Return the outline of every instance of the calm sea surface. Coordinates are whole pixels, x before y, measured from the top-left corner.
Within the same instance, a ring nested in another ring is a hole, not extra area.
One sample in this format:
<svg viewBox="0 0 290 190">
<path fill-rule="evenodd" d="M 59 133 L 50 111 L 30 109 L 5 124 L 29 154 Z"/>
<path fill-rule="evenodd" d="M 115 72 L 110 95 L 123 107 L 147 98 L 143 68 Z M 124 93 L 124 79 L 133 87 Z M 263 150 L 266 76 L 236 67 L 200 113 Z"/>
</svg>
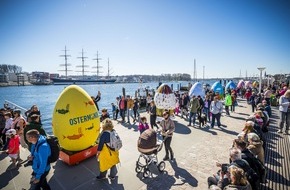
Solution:
<svg viewBox="0 0 290 190">
<path fill-rule="evenodd" d="M 3 107 L 4 101 L 7 100 L 16 104 L 24 108 L 28 109 L 34 104 L 38 105 L 41 112 L 41 117 L 43 125 L 47 132 L 50 133 L 52 132 L 51 126 L 51 122 L 53 110 L 56 102 L 60 94 L 67 85 L 49 85 L 47 86 L 22 86 L 0 87 L 0 99 L 1 107 Z M 135 91 L 139 88 L 148 86 L 155 89 L 158 85 L 158 81 L 153 83 L 144 83 L 141 85 L 138 83 L 121 83 L 107 84 L 85 85 L 79 85 L 91 96 L 96 96 L 98 91 L 102 92 L 101 93 L 101 99 L 98 104 L 100 109 L 107 108 L 110 112 L 111 108 L 111 103 L 115 101 L 116 97 L 122 95 L 122 88 L 124 87 L 126 90 L 126 95 L 135 96 Z M 178 85 L 187 86 L 189 82 L 168 82 L 169 87 L 172 83 L 174 90 L 177 90 Z"/>
</svg>

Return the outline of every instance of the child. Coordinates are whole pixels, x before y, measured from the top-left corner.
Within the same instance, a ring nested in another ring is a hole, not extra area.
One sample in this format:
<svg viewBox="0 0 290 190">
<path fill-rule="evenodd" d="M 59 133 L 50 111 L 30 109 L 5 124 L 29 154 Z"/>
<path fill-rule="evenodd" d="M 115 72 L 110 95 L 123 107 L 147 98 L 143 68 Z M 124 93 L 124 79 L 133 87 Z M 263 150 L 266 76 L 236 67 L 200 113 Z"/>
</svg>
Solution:
<svg viewBox="0 0 290 190">
<path fill-rule="evenodd" d="M 112 116 L 115 121 L 117 119 L 116 110 L 117 109 L 115 104 L 113 103 L 111 103 L 112 109 Z"/>
<path fill-rule="evenodd" d="M 140 132 L 141 135 L 146 129 L 149 129 L 149 125 L 148 125 L 146 117 L 142 116 L 144 117 L 139 118 L 141 119 L 139 124 L 138 128 Z"/>
<path fill-rule="evenodd" d="M 2 150 L 4 151 L 7 150 L 7 147 L 9 143 L 9 139 L 6 138 L 6 132 L 13 126 L 13 122 L 12 115 L 10 112 L 6 112 L 4 115 L 5 119 L 5 127 L 2 132 L 3 137 L 4 136 L 3 140 L 4 146 Z"/>
<path fill-rule="evenodd" d="M 258 110 L 259 111 L 256 111 L 254 115 L 255 115 L 255 120 L 258 125 L 262 128 L 263 126 L 263 121 L 262 117 L 264 117 L 264 115 L 263 115 L 262 111 Z"/>
<path fill-rule="evenodd" d="M 101 122 L 107 118 L 110 118 L 109 113 L 108 114 L 107 109 L 103 108 L 105 109 L 102 109 L 102 113 L 100 119 Z"/>
<path fill-rule="evenodd" d="M 16 162 L 18 162 L 17 165 L 20 165 L 20 161 L 21 159 L 19 158 L 20 148 L 19 149 L 20 143 L 20 137 L 16 134 L 16 130 L 14 129 L 10 129 L 6 132 L 6 136 L 9 138 L 10 138 L 8 146 L 8 150 L 6 150 L 6 152 L 9 156 L 11 159 L 13 165 L 11 169 L 15 168 L 16 166 Z"/>
</svg>

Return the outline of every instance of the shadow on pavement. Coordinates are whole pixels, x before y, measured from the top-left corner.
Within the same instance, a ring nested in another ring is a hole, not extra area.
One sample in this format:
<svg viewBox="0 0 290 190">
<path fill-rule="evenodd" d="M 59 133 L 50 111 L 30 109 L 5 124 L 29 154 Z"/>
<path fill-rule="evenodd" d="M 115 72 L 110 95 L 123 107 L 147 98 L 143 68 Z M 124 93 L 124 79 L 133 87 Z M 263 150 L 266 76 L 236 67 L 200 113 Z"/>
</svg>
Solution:
<svg viewBox="0 0 290 190">
<path fill-rule="evenodd" d="M 7 188 L 8 183 L 9 185 L 9 181 L 10 181 L 19 174 L 19 172 L 17 168 L 10 170 L 6 170 L 6 171 L 0 174 L 0 189 L 4 189 L 5 187 Z M 6 169 L 9 169 L 10 165 L 9 167 Z"/>
<path fill-rule="evenodd" d="M 241 113 L 239 112 L 234 112 L 239 115 L 250 116 L 250 114 Z"/>
<path fill-rule="evenodd" d="M 176 122 L 175 123 L 175 132 L 174 130 L 175 133 L 184 134 L 190 134 L 191 133 L 191 129 L 188 127 L 180 123 Z"/>
<path fill-rule="evenodd" d="M 229 117 L 233 118 L 234 119 L 245 121 L 245 118 L 243 117 L 239 117 L 231 115 Z"/>
<path fill-rule="evenodd" d="M 181 180 L 182 182 L 183 183 L 179 185 L 181 185 L 185 183 L 187 183 L 191 186 L 193 187 L 197 187 L 198 183 L 198 182 L 186 169 L 180 168 L 177 164 L 176 160 L 175 160 L 168 162 L 170 163 L 172 167 L 175 172 L 175 176 L 176 178 Z"/>
<path fill-rule="evenodd" d="M 217 132 L 210 130 L 211 129 L 210 124 L 207 124 L 207 125 L 200 128 L 196 128 L 201 130 L 202 130 L 202 131 L 210 133 L 213 135 L 217 135 Z"/>
<path fill-rule="evenodd" d="M 137 173 L 136 177 L 137 176 L 144 184 L 147 184 L 147 190 L 156 189 L 171 189 L 172 186 L 176 183 L 176 179 L 172 176 L 170 174 L 169 176 L 167 171 L 163 171 L 165 172 L 159 174 L 158 176 L 149 178 L 143 178 L 143 177 L 142 173 Z"/>
</svg>

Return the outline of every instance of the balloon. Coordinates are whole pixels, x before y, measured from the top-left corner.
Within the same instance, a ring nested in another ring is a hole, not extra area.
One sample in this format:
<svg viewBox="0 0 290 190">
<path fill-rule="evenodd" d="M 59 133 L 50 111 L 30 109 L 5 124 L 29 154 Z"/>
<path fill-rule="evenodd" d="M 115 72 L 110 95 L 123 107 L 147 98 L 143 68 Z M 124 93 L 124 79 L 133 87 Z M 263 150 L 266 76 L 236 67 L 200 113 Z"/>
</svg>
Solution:
<svg viewBox="0 0 290 190">
<path fill-rule="evenodd" d="M 155 104 L 157 108 L 162 109 L 174 109 L 176 104 L 176 98 L 170 87 L 166 84 L 162 84 L 157 90 L 154 97 Z"/>
<path fill-rule="evenodd" d="M 203 97 L 205 96 L 205 92 L 203 86 L 200 82 L 196 82 L 190 89 L 189 92 L 189 96 L 193 97 L 191 96 L 195 95 L 196 96 L 201 95 L 199 96 Z"/>
</svg>

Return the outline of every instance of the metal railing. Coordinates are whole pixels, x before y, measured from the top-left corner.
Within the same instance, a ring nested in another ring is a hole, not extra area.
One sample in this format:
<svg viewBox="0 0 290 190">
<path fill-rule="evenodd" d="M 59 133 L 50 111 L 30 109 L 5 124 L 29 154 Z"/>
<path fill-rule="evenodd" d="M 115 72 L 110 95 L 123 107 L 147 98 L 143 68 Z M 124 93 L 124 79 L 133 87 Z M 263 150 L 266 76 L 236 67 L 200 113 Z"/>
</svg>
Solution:
<svg viewBox="0 0 290 190">
<path fill-rule="evenodd" d="M 21 111 L 22 116 L 25 117 L 26 117 L 25 114 L 25 112 L 28 110 L 10 101 L 6 100 L 4 102 L 4 108 L 9 108 L 13 110 L 18 109 L 22 110 Z"/>
</svg>

